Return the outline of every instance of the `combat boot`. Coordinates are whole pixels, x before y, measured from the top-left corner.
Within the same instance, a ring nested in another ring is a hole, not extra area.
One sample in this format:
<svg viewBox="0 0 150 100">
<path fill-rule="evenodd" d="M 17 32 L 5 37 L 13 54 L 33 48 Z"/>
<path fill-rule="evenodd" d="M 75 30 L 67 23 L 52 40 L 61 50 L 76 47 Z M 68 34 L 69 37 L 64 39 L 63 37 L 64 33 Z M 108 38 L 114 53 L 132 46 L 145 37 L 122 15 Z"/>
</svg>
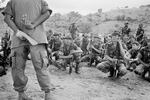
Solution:
<svg viewBox="0 0 150 100">
<path fill-rule="evenodd" d="M 20 92 L 18 93 L 19 97 L 18 95 L 18 100 L 33 100 L 33 99 L 28 97 L 24 92 Z"/>
<path fill-rule="evenodd" d="M 76 65 L 75 69 L 75 73 L 77 74 L 81 74 L 79 72 L 79 65 Z"/>
<path fill-rule="evenodd" d="M 111 66 L 109 76 L 107 77 L 113 77 L 115 73 L 114 67 L 113 69 Z"/>
<path fill-rule="evenodd" d="M 50 92 L 45 92 L 45 99 L 43 100 L 55 100 L 53 96 L 52 96 Z"/>
</svg>

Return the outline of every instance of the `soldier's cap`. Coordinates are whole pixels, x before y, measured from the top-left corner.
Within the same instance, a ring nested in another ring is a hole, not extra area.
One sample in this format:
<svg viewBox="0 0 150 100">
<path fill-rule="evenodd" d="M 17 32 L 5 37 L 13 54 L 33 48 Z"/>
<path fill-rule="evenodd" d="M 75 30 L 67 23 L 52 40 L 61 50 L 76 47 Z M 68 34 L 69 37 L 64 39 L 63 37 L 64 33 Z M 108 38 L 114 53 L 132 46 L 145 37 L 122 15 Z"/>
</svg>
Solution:
<svg viewBox="0 0 150 100">
<path fill-rule="evenodd" d="M 68 39 L 71 40 L 73 38 L 69 35 L 66 36 L 62 38 L 64 39 Z"/>
<path fill-rule="evenodd" d="M 130 23 L 127 22 L 124 23 L 125 25 Z"/>
<path fill-rule="evenodd" d="M 135 44 L 138 45 L 140 44 L 136 41 L 135 41 L 131 44 Z"/>
<path fill-rule="evenodd" d="M 119 32 L 115 31 L 110 35 L 113 36 L 118 36 L 116 35 L 120 36 Z"/>
<path fill-rule="evenodd" d="M 59 36 L 59 33 L 54 33 L 53 36 Z"/>
</svg>

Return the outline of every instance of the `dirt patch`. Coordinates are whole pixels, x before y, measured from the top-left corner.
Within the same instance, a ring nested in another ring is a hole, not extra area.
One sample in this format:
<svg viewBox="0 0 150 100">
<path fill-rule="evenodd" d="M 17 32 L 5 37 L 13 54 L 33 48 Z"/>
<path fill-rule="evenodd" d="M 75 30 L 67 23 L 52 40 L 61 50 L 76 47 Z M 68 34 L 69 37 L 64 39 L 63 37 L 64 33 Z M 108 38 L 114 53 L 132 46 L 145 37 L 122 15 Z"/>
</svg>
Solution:
<svg viewBox="0 0 150 100">
<path fill-rule="evenodd" d="M 122 78 L 118 80 L 115 80 L 107 78 L 107 75 L 99 71 L 95 68 L 91 68 L 84 66 L 81 69 L 81 74 L 79 75 L 72 73 L 70 76 L 67 71 L 63 71 L 57 70 L 54 66 L 50 66 L 50 76 L 52 85 L 55 89 L 52 93 L 56 100 L 148 100 L 150 93 L 150 84 L 147 82 L 141 79 L 133 73 L 129 72 L 127 75 Z M 29 79 L 27 93 L 35 100 L 42 100 L 44 99 L 44 95 L 40 88 L 36 79 L 35 72 L 31 62 L 29 60 L 27 63 L 26 73 Z M 0 100 L 16 100 L 17 97 L 17 93 L 13 90 L 11 74 L 11 69 L 9 69 L 8 74 L 5 76 L 0 78 Z"/>
</svg>

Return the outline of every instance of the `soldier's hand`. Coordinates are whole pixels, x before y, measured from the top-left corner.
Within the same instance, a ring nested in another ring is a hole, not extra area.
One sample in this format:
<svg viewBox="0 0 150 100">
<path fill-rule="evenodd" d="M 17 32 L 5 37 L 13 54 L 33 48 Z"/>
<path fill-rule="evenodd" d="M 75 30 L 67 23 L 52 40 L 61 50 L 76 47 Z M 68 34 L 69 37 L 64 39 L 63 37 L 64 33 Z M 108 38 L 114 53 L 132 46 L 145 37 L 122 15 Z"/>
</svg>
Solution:
<svg viewBox="0 0 150 100">
<path fill-rule="evenodd" d="M 34 24 L 30 23 L 26 23 L 28 24 L 25 24 L 26 29 L 33 30 L 35 28 Z"/>
</svg>

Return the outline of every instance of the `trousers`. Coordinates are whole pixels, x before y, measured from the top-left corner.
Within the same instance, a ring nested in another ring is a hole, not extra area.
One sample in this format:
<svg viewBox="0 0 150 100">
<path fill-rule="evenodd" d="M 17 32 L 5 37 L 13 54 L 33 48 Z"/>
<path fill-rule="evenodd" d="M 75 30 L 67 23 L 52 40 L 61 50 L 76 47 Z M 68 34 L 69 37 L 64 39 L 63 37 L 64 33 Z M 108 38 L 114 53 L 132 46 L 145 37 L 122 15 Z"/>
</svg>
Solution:
<svg viewBox="0 0 150 100">
<path fill-rule="evenodd" d="M 13 85 L 15 90 L 19 92 L 22 92 L 26 90 L 26 88 L 27 90 L 26 85 L 28 81 L 28 77 L 25 74 L 25 69 L 26 65 L 27 57 L 30 52 L 31 56 L 31 59 L 36 73 L 37 79 L 42 90 L 46 92 L 49 92 L 50 90 L 50 80 L 48 68 L 48 60 L 46 48 L 45 44 L 38 44 L 40 45 L 31 46 L 27 45 L 15 48 L 14 47 L 11 51 L 12 63 L 12 73 L 13 83 L 14 81 Z"/>
</svg>

